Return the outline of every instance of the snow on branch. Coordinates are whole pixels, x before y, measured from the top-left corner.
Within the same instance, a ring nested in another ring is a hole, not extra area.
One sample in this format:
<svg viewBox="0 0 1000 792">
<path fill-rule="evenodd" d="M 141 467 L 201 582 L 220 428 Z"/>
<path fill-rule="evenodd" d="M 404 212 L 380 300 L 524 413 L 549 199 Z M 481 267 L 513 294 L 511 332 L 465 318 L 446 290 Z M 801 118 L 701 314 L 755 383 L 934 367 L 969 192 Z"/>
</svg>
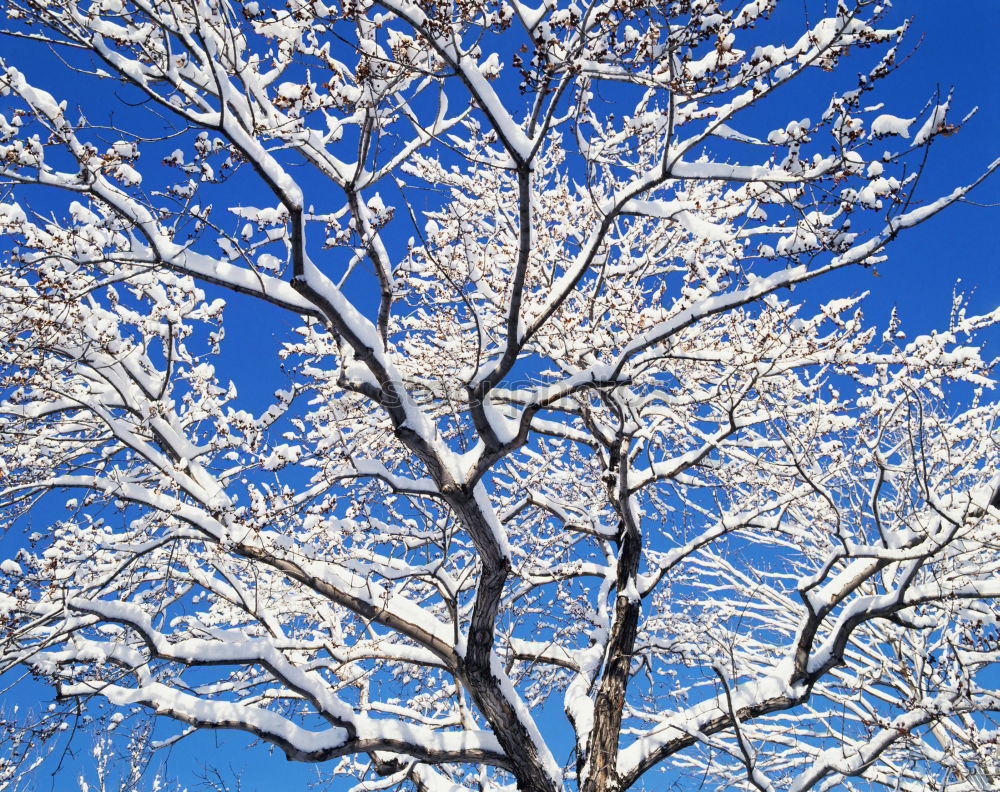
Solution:
<svg viewBox="0 0 1000 792">
<path fill-rule="evenodd" d="M 1000 656 L 997 364 L 981 351 L 1000 311 L 976 315 L 959 292 L 937 330 L 912 333 L 906 305 L 886 317 L 865 314 L 868 276 L 891 265 L 896 237 L 961 206 L 1000 163 L 984 154 L 977 175 L 933 192 L 921 172 L 928 154 L 961 130 L 955 95 L 932 97 L 922 110 L 894 100 L 891 81 L 912 24 L 888 4 L 839 2 L 816 14 L 789 0 L 570 2 L 383 0 L 271 3 L 242 0 L 16 0 L 0 16 L 12 44 L 0 64 L 0 301 L 0 670 L 23 666 L 82 712 L 149 710 L 169 745 L 200 729 L 238 729 L 368 789 L 615 792 L 696 777 L 717 790 L 828 789 L 849 779 L 924 792 L 941 766 L 960 774 L 996 759 L 994 668 Z M 34 735 L 55 733 L 69 706 L 42 720 L 11 719 L 14 764 L 0 766 L 0 782 L 32 784 Z M 836 270 L 865 280 L 851 297 L 824 291 Z"/>
</svg>

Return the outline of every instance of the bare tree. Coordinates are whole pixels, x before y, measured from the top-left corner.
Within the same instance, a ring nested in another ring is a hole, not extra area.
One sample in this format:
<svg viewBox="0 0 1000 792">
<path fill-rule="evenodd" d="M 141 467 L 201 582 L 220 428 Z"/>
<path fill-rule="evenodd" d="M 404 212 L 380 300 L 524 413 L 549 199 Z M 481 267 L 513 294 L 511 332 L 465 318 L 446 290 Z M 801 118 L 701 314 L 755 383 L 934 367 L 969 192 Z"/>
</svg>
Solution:
<svg viewBox="0 0 1000 792">
<path fill-rule="evenodd" d="M 910 792 L 934 789 L 943 768 L 967 790 L 966 765 L 995 753 L 997 695 L 982 672 L 998 657 L 997 401 L 987 398 L 992 366 L 967 339 L 1000 317 L 971 315 L 959 297 L 946 330 L 908 339 L 895 315 L 883 334 L 864 324 L 858 296 L 800 304 L 789 290 L 836 270 L 877 266 L 890 240 L 966 196 L 973 183 L 924 201 L 916 189 L 929 146 L 958 127 L 943 96 L 910 119 L 874 104 L 907 27 L 871 1 L 838 3 L 827 17 L 796 22 L 802 4 L 705 0 L 578 2 L 359 0 L 267 4 L 249 0 L 8 0 L 6 30 L 37 45 L 35 65 L 0 59 L 0 174 L 14 191 L 0 206 L 0 227 L 12 241 L 0 274 L 0 500 L 14 532 L 34 516 L 23 549 L 3 564 L 1 657 L 51 681 L 60 698 L 150 709 L 181 727 L 246 731 L 302 762 L 327 763 L 372 789 L 407 783 L 418 789 L 622 790 L 686 776 L 713 790 L 852 789 L 850 779 Z M 277 389 L 269 404 L 237 393 L 239 346 Z M 814 86 L 813 121 L 780 99 L 791 82 Z M 67 76 L 112 87 L 101 104 L 64 85 Z M 280 335 L 277 350 L 258 339 L 261 325 Z M 826 76 L 850 68 L 832 94 Z M 553 700 L 565 715 L 539 715 Z"/>
</svg>

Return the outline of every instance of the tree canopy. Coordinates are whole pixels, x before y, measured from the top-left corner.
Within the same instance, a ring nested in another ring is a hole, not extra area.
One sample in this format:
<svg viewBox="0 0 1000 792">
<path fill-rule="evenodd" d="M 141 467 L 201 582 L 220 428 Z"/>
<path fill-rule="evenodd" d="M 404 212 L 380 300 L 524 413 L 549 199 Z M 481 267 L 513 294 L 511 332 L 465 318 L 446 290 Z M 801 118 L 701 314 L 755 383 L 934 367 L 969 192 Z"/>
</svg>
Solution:
<svg viewBox="0 0 1000 792">
<path fill-rule="evenodd" d="M 612 792 L 643 788 L 743 790 L 936 789 L 944 771 L 958 792 L 976 789 L 970 767 L 992 767 L 996 753 L 1000 498 L 995 367 L 973 340 L 1000 315 L 972 313 L 960 294 L 940 331 L 910 337 L 895 313 L 876 330 L 860 313 L 864 294 L 823 293 L 824 275 L 879 266 L 891 240 L 962 199 L 1000 163 L 936 196 L 918 189 L 927 152 L 966 120 L 942 94 L 912 117 L 882 103 L 908 27 L 885 2 L 837 2 L 813 16 L 778 0 L 547 0 L 536 7 L 521 0 L 288 0 L 7 0 L 3 26 L 37 48 L 31 63 L 0 55 L 0 179 L 12 188 L 0 203 L 0 509 L 20 548 L 0 564 L 0 669 L 24 666 L 74 706 L 157 713 L 174 743 L 196 729 L 236 729 L 371 788 Z M 52 84 L 49 65 L 88 89 Z M 792 89 L 813 105 L 780 101 Z"/>
</svg>

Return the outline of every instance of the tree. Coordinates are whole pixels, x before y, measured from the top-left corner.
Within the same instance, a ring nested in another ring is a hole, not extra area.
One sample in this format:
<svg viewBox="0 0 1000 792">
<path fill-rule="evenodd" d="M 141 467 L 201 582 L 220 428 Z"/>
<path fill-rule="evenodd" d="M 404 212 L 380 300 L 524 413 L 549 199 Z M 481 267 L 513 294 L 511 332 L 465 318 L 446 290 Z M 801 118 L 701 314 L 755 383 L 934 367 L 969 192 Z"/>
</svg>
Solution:
<svg viewBox="0 0 1000 792">
<path fill-rule="evenodd" d="M 373 787 L 614 791 L 691 780 L 712 789 L 936 789 L 942 768 L 968 790 L 967 766 L 995 756 L 997 695 L 987 675 L 998 649 L 998 402 L 987 397 L 993 366 L 967 338 L 1000 320 L 1000 312 L 972 316 L 958 296 L 947 330 L 907 339 L 895 314 L 881 334 L 864 324 L 858 296 L 795 299 L 790 290 L 844 268 L 875 268 L 892 238 L 963 198 L 978 181 L 926 200 L 916 190 L 929 146 L 958 129 L 943 96 L 909 119 L 873 107 L 907 27 L 871 1 L 845 3 L 789 34 L 796 10 L 774 0 L 562 3 L 293 0 L 285 6 L 213 0 L 10 0 L 6 30 L 38 44 L 35 68 L 0 60 L 0 169 L 15 191 L 0 206 L 0 226 L 12 241 L 2 269 L 0 467 L 6 523 L 25 543 L 2 567 L 2 657 L 51 682 L 61 699 L 151 710 L 187 730 L 238 729 L 302 762 L 325 762 Z M 116 79 L 112 116 L 81 87 L 78 108 L 44 89 L 47 44 L 82 85 Z M 782 92 L 804 82 L 819 97 L 816 119 L 780 118 Z M 240 365 L 281 386 L 266 405 Z"/>
</svg>

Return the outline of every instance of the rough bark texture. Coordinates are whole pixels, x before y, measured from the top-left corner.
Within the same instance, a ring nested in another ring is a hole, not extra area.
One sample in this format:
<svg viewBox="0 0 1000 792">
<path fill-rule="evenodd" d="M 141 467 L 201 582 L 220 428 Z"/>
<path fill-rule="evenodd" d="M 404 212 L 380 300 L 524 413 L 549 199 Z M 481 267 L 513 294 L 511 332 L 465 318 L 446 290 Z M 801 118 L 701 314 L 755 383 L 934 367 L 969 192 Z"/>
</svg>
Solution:
<svg viewBox="0 0 1000 792">
<path fill-rule="evenodd" d="M 594 725 L 587 744 L 587 755 L 583 763 L 582 792 L 619 792 L 622 788 L 617 765 L 622 717 L 625 704 L 641 608 L 636 582 L 642 551 L 642 536 L 631 507 L 628 489 L 628 459 L 620 452 L 620 441 L 616 441 L 610 449 L 612 464 L 610 473 L 615 486 L 609 488 L 609 495 L 614 500 L 620 519 L 617 538 L 618 556 L 616 575 L 616 595 L 611 633 L 608 640 L 603 669 L 594 704 Z"/>
</svg>

